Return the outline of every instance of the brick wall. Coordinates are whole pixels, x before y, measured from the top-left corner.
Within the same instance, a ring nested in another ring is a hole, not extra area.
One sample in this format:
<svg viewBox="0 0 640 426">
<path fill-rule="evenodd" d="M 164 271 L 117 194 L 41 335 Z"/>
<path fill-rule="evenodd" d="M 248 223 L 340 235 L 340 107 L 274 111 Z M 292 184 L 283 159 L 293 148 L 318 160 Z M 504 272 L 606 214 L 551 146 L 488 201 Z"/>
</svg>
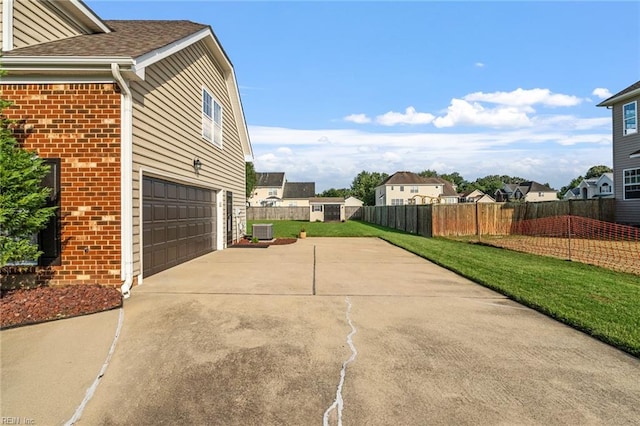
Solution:
<svg viewBox="0 0 640 426">
<path fill-rule="evenodd" d="M 1 85 L 2 97 L 11 101 L 15 104 L 3 112 L 9 117 L 22 123 L 16 131 L 16 138 L 24 148 L 36 151 L 41 158 L 61 158 L 61 187 L 60 198 L 61 206 L 62 246 L 61 265 L 39 270 L 40 277 L 54 285 L 77 284 L 121 285 L 120 271 L 120 96 L 114 84 L 21 84 Z"/>
</svg>

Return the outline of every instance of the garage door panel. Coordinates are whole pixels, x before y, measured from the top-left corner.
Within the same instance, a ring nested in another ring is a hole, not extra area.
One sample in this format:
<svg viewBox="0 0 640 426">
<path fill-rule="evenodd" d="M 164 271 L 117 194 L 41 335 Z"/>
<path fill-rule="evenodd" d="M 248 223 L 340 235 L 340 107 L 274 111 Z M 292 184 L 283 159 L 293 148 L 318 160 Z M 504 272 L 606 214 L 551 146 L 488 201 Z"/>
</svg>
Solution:
<svg viewBox="0 0 640 426">
<path fill-rule="evenodd" d="M 166 214 L 167 220 L 177 220 L 178 218 L 178 206 L 176 205 L 167 205 L 166 208 Z"/>
<path fill-rule="evenodd" d="M 160 181 L 154 181 L 153 184 L 153 197 L 156 198 L 165 198 L 165 191 L 166 185 L 164 182 Z"/>
<path fill-rule="evenodd" d="M 152 244 L 155 246 L 164 244 L 166 240 L 166 229 L 164 228 L 159 228 L 155 227 L 153 228 L 152 229 Z"/>
<path fill-rule="evenodd" d="M 143 249 L 144 275 L 148 276 L 184 262 L 214 250 L 215 232 L 215 207 L 210 201 L 214 199 L 212 191 L 155 178 L 143 177 Z"/>
</svg>

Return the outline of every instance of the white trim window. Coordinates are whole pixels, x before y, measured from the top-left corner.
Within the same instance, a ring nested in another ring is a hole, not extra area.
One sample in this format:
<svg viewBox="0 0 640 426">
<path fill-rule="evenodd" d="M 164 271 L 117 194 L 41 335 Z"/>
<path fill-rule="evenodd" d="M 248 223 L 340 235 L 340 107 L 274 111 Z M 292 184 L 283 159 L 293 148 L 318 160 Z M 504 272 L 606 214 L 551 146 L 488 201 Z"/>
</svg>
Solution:
<svg viewBox="0 0 640 426">
<path fill-rule="evenodd" d="M 411 186 L 410 191 L 410 193 L 416 193 L 416 195 L 419 191 L 419 190 L 418 186 Z"/>
<path fill-rule="evenodd" d="M 609 194 L 612 192 L 611 187 L 607 182 L 606 182 L 602 184 L 600 188 L 600 193 L 604 193 Z"/>
<path fill-rule="evenodd" d="M 402 206 L 404 204 L 404 200 L 402 199 L 392 199 L 392 206 Z"/>
<path fill-rule="evenodd" d="M 222 107 L 215 99 L 207 89 L 203 87 L 202 92 L 202 137 L 222 149 Z"/>
<path fill-rule="evenodd" d="M 268 193 L 269 196 L 278 196 L 278 189 L 276 188 L 269 188 Z"/>
<path fill-rule="evenodd" d="M 631 169 L 623 170 L 623 190 L 624 200 L 636 199 L 640 199 L 640 167 L 635 169 Z"/>
<path fill-rule="evenodd" d="M 634 134 L 638 132 L 638 122 L 637 101 L 634 101 L 623 105 L 623 135 L 629 135 Z"/>
<path fill-rule="evenodd" d="M 323 210 L 323 209 L 321 204 L 313 204 L 312 207 L 312 212 L 322 212 Z"/>
</svg>

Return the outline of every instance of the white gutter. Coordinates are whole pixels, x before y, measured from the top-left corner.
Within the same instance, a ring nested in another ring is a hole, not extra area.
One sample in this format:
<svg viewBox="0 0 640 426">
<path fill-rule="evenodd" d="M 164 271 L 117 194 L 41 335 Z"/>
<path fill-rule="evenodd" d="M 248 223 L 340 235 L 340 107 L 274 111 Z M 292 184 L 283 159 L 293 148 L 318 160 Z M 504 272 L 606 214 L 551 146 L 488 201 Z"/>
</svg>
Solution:
<svg viewBox="0 0 640 426">
<path fill-rule="evenodd" d="M 3 0 L 2 3 L 2 50 L 5 52 L 11 51 L 13 48 L 13 0 Z"/>
<path fill-rule="evenodd" d="M 124 281 L 121 287 L 121 291 L 125 299 L 130 296 L 130 292 L 133 282 L 133 220 L 132 187 L 133 172 L 132 159 L 132 95 L 129 86 L 120 73 L 120 69 L 118 63 L 112 63 L 111 70 L 114 78 L 121 88 L 121 198 L 121 279 Z"/>
<path fill-rule="evenodd" d="M 4 55 L 2 59 L 3 64 L 12 64 L 14 63 L 22 65 L 26 64 L 37 65 L 41 64 L 50 65 L 108 65 L 112 64 L 133 66 L 135 62 L 131 57 L 122 57 L 118 56 L 110 57 L 91 56 L 81 57 L 49 56 L 30 56 L 12 55 L 8 56 Z"/>
</svg>

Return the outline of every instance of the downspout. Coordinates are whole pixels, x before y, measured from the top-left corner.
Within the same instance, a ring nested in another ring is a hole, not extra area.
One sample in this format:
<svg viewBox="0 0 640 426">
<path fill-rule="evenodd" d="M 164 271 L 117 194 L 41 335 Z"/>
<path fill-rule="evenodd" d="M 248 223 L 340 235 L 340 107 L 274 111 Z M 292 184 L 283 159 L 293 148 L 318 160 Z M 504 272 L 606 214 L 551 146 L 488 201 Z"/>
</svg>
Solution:
<svg viewBox="0 0 640 426">
<path fill-rule="evenodd" d="M 129 298 L 131 289 L 133 282 L 133 223 L 132 182 L 133 176 L 132 153 L 132 95 L 129 86 L 120 73 L 120 69 L 118 64 L 112 62 L 111 67 L 112 74 L 121 89 L 121 278 L 123 282 L 121 289 L 124 298 Z"/>
<path fill-rule="evenodd" d="M 2 0 L 2 29 L 1 27 L 2 34 L 2 51 L 7 52 L 13 50 L 13 44 L 14 40 L 13 33 L 13 18 L 14 0 Z"/>
</svg>

